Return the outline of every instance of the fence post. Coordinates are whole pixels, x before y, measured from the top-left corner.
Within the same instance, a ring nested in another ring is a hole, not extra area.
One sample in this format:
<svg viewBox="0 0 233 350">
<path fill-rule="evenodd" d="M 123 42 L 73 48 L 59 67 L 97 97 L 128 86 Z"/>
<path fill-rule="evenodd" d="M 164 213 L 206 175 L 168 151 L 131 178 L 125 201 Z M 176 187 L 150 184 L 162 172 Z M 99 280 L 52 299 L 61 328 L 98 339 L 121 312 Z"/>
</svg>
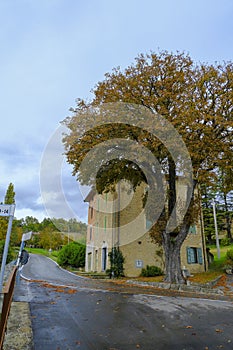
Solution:
<svg viewBox="0 0 233 350">
<path fill-rule="evenodd" d="M 11 304 L 13 296 L 14 287 L 16 276 L 17 270 L 17 266 L 14 266 L 13 270 L 11 274 L 3 291 L 4 296 L 3 300 L 1 317 L 0 326 L 0 350 L 2 350 L 5 333 L 7 325 L 7 322 L 10 311 Z"/>
</svg>

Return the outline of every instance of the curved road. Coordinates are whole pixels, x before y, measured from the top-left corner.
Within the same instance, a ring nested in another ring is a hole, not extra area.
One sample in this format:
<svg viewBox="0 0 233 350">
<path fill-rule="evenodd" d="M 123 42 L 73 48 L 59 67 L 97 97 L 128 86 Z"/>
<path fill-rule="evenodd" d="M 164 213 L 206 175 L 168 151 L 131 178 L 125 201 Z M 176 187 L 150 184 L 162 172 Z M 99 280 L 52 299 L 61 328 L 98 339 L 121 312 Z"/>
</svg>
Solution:
<svg viewBox="0 0 233 350">
<path fill-rule="evenodd" d="M 21 279 L 16 286 L 14 297 L 15 301 L 29 301 L 30 307 L 34 340 L 34 350 L 70 350 L 77 349 L 88 350 L 92 349 L 101 350 L 129 350 L 133 349 L 156 350 L 192 350 L 233 349 L 232 329 L 233 323 L 233 304 L 230 302 L 179 297 L 168 297 L 145 294 L 141 288 L 141 293 L 134 293 L 134 289 L 127 293 L 120 293 L 121 290 L 109 290 L 109 284 L 76 276 L 60 268 L 51 260 L 42 256 L 31 255 L 28 263 L 23 269 L 22 274 L 27 280 Z"/>
<path fill-rule="evenodd" d="M 78 276 L 63 269 L 52 260 L 48 258 L 41 255 L 30 254 L 29 263 L 24 266 L 21 272 L 21 276 L 25 279 L 36 281 L 44 281 L 52 284 L 63 285 L 73 287 L 89 286 L 93 285 L 92 280 Z"/>
</svg>

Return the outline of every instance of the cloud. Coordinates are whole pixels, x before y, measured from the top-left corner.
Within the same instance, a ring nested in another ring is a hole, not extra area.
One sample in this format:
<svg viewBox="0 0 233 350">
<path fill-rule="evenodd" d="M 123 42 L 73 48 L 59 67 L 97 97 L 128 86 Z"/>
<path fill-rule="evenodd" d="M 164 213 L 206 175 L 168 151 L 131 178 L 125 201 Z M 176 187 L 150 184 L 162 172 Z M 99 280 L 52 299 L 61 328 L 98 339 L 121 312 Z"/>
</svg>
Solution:
<svg viewBox="0 0 233 350">
<path fill-rule="evenodd" d="M 1 117 L 0 140 L 0 201 L 4 198 L 5 192 L 9 183 L 14 183 L 16 194 L 16 215 L 20 216 L 29 213 L 37 217 L 48 214 L 44 208 L 43 197 L 40 193 L 40 182 L 41 162 L 46 146 L 59 124 L 69 113 L 69 107 L 74 106 L 76 97 L 90 98 L 90 91 L 96 83 L 104 78 L 104 74 L 116 66 L 127 67 L 140 52 L 156 51 L 158 47 L 162 49 L 188 51 L 194 59 L 203 61 L 232 60 L 232 47 L 226 39 L 233 35 L 231 21 L 233 6 L 232 0 L 226 0 L 224 4 L 198 0 L 193 7 L 186 0 L 156 2 L 152 0 L 139 1 L 135 0 L 112 2 L 105 0 L 84 2 L 73 0 L 68 1 L 62 0 L 16 0 L 14 1 L 0 1 L 0 12 L 1 30 L 0 34 L 1 54 L 0 60 L 1 92 L 0 113 Z M 65 166 L 66 160 L 62 158 L 61 172 L 53 173 L 54 164 L 52 156 L 43 177 L 47 185 L 44 190 L 52 215 L 62 216 L 72 213 L 86 220 L 87 209 L 83 201 L 83 191 L 71 175 L 71 168 Z"/>
<path fill-rule="evenodd" d="M 46 185 L 46 193 L 44 192 L 42 198 L 41 193 L 41 185 L 39 175 L 41 172 L 41 161 L 46 151 L 46 147 L 42 147 L 35 142 L 25 146 L 21 141 L 18 145 L 15 141 L 3 144 L 0 148 L 1 159 L 0 160 L 0 176 L 1 180 L 0 189 L 0 200 L 3 202 L 6 190 L 10 182 L 13 182 L 16 194 L 15 198 L 16 202 L 16 209 L 15 214 L 18 219 L 27 215 L 34 216 L 38 218 L 49 217 L 54 217 L 58 218 L 62 217 L 67 219 L 73 217 L 78 220 L 87 221 L 87 205 L 83 203 L 83 198 L 76 180 L 71 174 L 71 168 L 67 165 L 63 154 L 64 150 L 62 144 L 58 145 L 50 149 L 50 155 L 51 157 L 43 174 L 43 180 Z M 56 162 L 57 158 L 61 160 L 60 166 L 55 174 L 52 170 L 56 168 Z"/>
</svg>

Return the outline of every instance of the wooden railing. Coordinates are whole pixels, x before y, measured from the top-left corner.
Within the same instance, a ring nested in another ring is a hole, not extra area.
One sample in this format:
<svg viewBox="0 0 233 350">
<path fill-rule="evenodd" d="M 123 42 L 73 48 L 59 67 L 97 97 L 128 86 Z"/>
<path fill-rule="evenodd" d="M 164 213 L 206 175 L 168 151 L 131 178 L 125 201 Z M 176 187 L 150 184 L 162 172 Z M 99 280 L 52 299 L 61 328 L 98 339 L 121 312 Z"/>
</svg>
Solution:
<svg viewBox="0 0 233 350">
<path fill-rule="evenodd" d="M 7 322 L 9 314 L 13 296 L 14 288 L 16 277 L 18 267 L 16 266 L 15 265 L 8 279 L 6 284 L 3 288 L 3 293 L 2 291 L 3 296 L 3 300 L 2 307 L 0 325 L 0 350 L 2 350 L 3 346 L 3 343 L 7 326 Z"/>
</svg>

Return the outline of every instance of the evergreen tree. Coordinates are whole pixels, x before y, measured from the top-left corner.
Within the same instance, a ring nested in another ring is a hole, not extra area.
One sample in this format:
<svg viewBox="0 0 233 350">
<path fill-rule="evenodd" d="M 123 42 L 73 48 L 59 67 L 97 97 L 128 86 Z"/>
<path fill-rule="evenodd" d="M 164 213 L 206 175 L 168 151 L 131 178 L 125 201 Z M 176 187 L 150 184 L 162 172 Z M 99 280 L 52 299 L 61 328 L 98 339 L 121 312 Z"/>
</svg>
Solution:
<svg viewBox="0 0 233 350">
<path fill-rule="evenodd" d="M 11 183 L 10 183 L 7 189 L 4 201 L 4 204 L 15 204 L 15 196 L 14 185 Z"/>
<path fill-rule="evenodd" d="M 228 241 L 232 241 L 233 240 L 232 235 L 232 230 L 233 208 L 233 171 L 231 167 L 227 167 L 219 170 L 218 185 L 218 189 L 217 198 L 219 205 L 218 205 L 221 212 L 221 216 L 224 221 L 223 227 L 226 232 Z"/>
<path fill-rule="evenodd" d="M 115 247 L 114 247 L 109 254 L 110 262 L 110 269 L 106 271 L 109 273 L 110 277 L 120 277 L 124 276 L 124 266 L 123 266 L 125 259 L 120 249 Z"/>
<path fill-rule="evenodd" d="M 205 186 L 207 185 L 203 184 L 199 187 L 201 188 L 202 198 L 202 208 L 204 224 L 204 230 L 207 243 L 209 244 L 213 243 L 215 236 L 214 237 L 215 231 L 214 220 L 212 202 L 215 197 L 215 193 L 210 186 Z"/>
<path fill-rule="evenodd" d="M 11 182 L 8 186 L 5 196 L 4 200 L 4 204 L 15 204 L 15 197 L 14 186 Z M 8 218 L 4 217 L 0 217 L 0 240 L 4 240 L 6 235 L 8 224 Z"/>
</svg>

